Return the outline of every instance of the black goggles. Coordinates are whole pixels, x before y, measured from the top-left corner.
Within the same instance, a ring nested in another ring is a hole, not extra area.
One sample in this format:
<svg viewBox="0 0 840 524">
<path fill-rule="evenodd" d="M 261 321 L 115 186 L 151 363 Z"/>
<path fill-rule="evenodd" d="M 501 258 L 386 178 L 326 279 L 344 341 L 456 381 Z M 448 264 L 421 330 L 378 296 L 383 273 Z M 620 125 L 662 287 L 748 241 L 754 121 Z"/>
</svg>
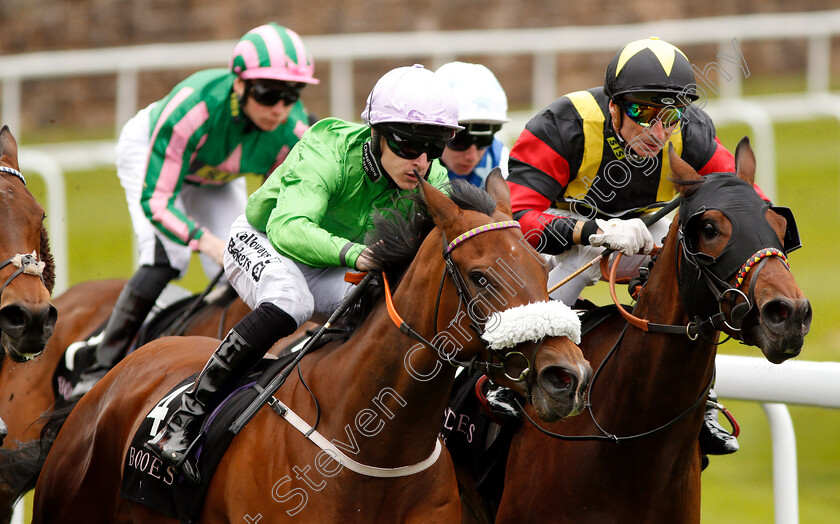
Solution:
<svg viewBox="0 0 840 524">
<path fill-rule="evenodd" d="M 412 160 L 417 158 L 425 153 L 430 161 L 439 158 L 442 156 L 446 143 L 443 139 L 418 138 L 402 136 L 392 131 L 384 131 L 383 135 L 390 150 L 399 157 Z"/>
<path fill-rule="evenodd" d="M 502 124 L 464 124 L 465 128 L 457 133 L 451 142 L 446 143 L 448 148 L 457 151 L 465 151 L 474 144 L 479 150 L 489 147 L 493 142 L 495 133 L 501 129 Z"/>
<path fill-rule="evenodd" d="M 250 94 L 255 101 L 260 104 L 265 106 L 272 107 L 281 101 L 286 105 L 291 105 L 298 101 L 300 97 L 301 91 L 305 85 L 304 83 L 295 83 L 279 82 L 269 83 L 255 82 L 250 84 L 249 89 Z"/>
</svg>

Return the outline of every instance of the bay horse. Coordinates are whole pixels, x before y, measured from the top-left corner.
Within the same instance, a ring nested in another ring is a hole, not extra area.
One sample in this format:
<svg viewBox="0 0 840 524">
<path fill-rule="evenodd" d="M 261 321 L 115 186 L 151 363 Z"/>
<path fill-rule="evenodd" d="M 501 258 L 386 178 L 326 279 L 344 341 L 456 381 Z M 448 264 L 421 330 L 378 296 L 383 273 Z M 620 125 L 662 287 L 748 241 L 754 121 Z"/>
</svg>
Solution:
<svg viewBox="0 0 840 524">
<path fill-rule="evenodd" d="M 499 174 L 488 183 L 488 192 L 461 186 L 451 199 L 427 183 L 420 182 L 427 212 L 415 215 L 409 225 L 379 220 L 380 241 L 371 242 L 384 269 L 385 300 L 377 299 L 352 337 L 307 354 L 274 397 L 309 425 L 319 416 L 318 432 L 333 443 L 352 443 L 351 457 L 321 450 L 270 409 L 261 409 L 233 440 L 213 477 L 199 521 L 208 524 L 248 521 L 281 522 L 297 519 L 309 522 L 456 522 L 460 517 L 459 495 L 452 463 L 437 437 L 455 376 L 456 364 L 478 366 L 531 401 L 541 419 L 550 420 L 575 414 L 582 408 L 582 392 L 592 371 L 570 338 L 577 338 L 578 318 L 563 304 L 548 302 L 545 262 L 529 245 L 511 218 L 508 188 Z M 133 434 L 154 405 L 179 382 L 200 370 L 219 341 L 200 337 L 173 337 L 155 340 L 127 357 L 83 398 L 67 418 L 44 465 L 36 487 L 34 523 L 65 523 L 84 515 L 86 523 L 147 523 L 175 521 L 118 496 L 123 464 Z M 386 278 L 389 273 L 396 286 L 392 296 Z"/>
<path fill-rule="evenodd" d="M 584 335 L 580 347 L 596 371 L 589 388 L 587 413 L 553 424 L 523 423 L 513 438 L 506 469 L 504 490 L 495 522 L 605 523 L 699 523 L 701 491 L 701 457 L 698 440 L 707 393 L 714 378 L 716 346 L 721 330 L 748 345 L 758 346 L 767 360 L 776 364 L 798 355 L 811 323 L 812 309 L 789 270 L 785 253 L 799 246 L 795 223 L 788 209 L 768 206 L 754 191 L 755 157 L 746 137 L 736 148 L 736 173 L 700 176 L 671 150 L 672 180 L 682 197 L 681 206 L 629 320 L 617 314 Z"/>
<path fill-rule="evenodd" d="M 0 359 L 7 372 L 0 373 L 0 411 L 6 422 L 8 435 L 0 449 L 0 522 L 8 523 L 11 519 L 14 503 L 19 494 L 34 488 L 40 466 L 46 457 L 46 450 L 41 447 L 50 445 L 40 436 L 45 420 L 41 417 L 48 411 L 68 405 L 71 384 L 54 386 L 54 377 L 59 366 L 63 364 L 66 350 L 72 344 L 86 339 L 106 322 L 126 281 L 122 279 L 105 279 L 81 282 L 70 287 L 53 301 L 58 317 L 53 334 L 40 355 L 24 364 L 16 364 Z M 219 338 L 251 310 L 239 298 L 230 301 L 214 300 L 182 323 L 178 333 Z M 19 471 L 9 467 L 14 461 L 20 462 L 21 452 L 30 457 L 34 463 Z M 306 329 L 312 329 L 316 324 L 308 323 L 288 339 L 300 337 Z"/>
<path fill-rule="evenodd" d="M 15 379 L 29 380 L 27 374 L 32 364 L 28 362 L 43 352 L 54 330 L 57 319 L 57 309 L 50 301 L 55 281 L 54 262 L 50 251 L 47 231 L 44 225 L 45 211 L 28 189 L 18 161 L 18 145 L 7 125 L 0 128 L 0 225 L 0 307 L 0 380 Z M 0 405 L 0 415 L 11 424 L 18 412 L 9 406 Z M 7 425 L 0 420 L 0 441 L 7 442 Z"/>
<path fill-rule="evenodd" d="M 44 210 L 27 188 L 24 176 L 20 172 L 17 141 L 5 124 L 0 130 L 0 225 L 0 295 L 0 345 L 4 353 L 14 362 L 21 363 L 33 358 L 42 352 L 53 331 L 57 317 L 56 309 L 50 301 L 52 290 L 55 282 L 53 260 L 49 250 L 49 241 L 44 222 L 45 215 Z"/>
</svg>

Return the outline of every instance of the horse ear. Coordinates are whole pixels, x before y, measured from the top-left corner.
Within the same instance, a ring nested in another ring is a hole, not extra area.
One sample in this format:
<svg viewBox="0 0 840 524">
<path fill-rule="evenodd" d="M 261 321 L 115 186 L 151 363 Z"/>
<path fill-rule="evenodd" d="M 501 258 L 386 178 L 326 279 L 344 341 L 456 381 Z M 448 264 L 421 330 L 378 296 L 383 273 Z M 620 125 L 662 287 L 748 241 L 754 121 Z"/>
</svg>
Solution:
<svg viewBox="0 0 840 524">
<path fill-rule="evenodd" d="M 755 155 L 750 144 L 749 138 L 746 135 L 739 143 L 736 148 L 735 157 L 736 175 L 743 180 L 754 186 L 756 163 Z"/>
<path fill-rule="evenodd" d="M 485 184 L 486 191 L 492 196 L 496 203 L 497 209 L 508 216 L 512 216 L 510 197 L 510 191 L 499 167 L 495 167 L 489 174 L 486 179 Z"/>
<path fill-rule="evenodd" d="M 4 159 L 15 169 L 19 169 L 17 158 L 17 150 L 18 152 L 17 144 L 7 125 L 4 125 L 0 131 L 0 159 Z"/>
<path fill-rule="evenodd" d="M 435 224 L 445 230 L 454 224 L 456 220 L 462 217 L 463 211 L 446 195 L 421 177 L 419 177 L 421 190 L 429 212 Z"/>
<path fill-rule="evenodd" d="M 670 179 L 674 184 L 677 191 L 684 195 L 688 188 L 695 187 L 697 183 L 702 181 L 702 177 L 685 161 L 677 154 L 672 143 L 669 142 L 669 160 L 672 176 Z"/>
</svg>

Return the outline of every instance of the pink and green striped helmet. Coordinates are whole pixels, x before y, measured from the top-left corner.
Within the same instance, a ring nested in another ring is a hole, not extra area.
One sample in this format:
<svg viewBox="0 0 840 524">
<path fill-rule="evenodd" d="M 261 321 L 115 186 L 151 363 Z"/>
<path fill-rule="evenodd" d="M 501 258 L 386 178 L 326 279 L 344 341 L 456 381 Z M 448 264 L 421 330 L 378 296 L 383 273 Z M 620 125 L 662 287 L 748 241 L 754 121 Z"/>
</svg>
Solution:
<svg viewBox="0 0 840 524">
<path fill-rule="evenodd" d="M 240 40 L 234 49 L 230 65 L 230 70 L 244 80 L 253 79 L 267 79 L 291 82 L 318 84 L 319 80 L 313 77 L 314 71 L 314 64 L 311 57 L 307 52 L 299 35 L 291 30 L 272 22 L 248 31 Z"/>
</svg>

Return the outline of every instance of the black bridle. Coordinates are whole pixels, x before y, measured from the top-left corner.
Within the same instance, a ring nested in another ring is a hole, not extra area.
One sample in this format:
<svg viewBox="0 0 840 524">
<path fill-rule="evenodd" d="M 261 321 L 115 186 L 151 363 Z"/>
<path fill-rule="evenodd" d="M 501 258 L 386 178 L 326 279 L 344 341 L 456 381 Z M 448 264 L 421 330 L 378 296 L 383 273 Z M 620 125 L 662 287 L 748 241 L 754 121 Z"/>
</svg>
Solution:
<svg viewBox="0 0 840 524">
<path fill-rule="evenodd" d="M 619 304 L 619 309 L 628 320 L 616 341 L 594 374 L 587 391 L 587 411 L 601 435 L 564 435 L 548 431 L 538 425 L 525 411 L 522 405 L 517 401 L 518 406 L 525 417 L 537 430 L 550 437 L 571 441 L 608 441 L 617 443 L 646 437 L 669 428 L 697 408 L 706 397 L 714 382 L 714 373 L 694 402 L 669 421 L 651 430 L 628 436 L 617 436 L 605 430 L 596 419 L 591 402 L 593 388 L 601 371 L 616 351 L 630 324 L 649 332 L 684 335 L 694 342 L 701 334 L 705 342 L 714 344 L 714 335 L 722 327 L 727 327 L 742 340 L 741 329 L 744 318 L 755 308 L 754 291 L 759 273 L 771 256 L 780 258 L 789 270 L 786 252 L 802 247 L 792 214 L 788 208 L 771 207 L 759 198 L 752 187 L 731 174 L 723 175 L 713 174 L 705 176 L 704 185 L 711 180 L 705 191 L 698 190 L 689 197 L 680 200 L 679 228 L 677 237 L 676 262 L 678 270 L 678 286 L 683 304 L 687 311 L 699 311 L 697 315 L 689 314 L 690 322 L 686 325 L 656 324 L 628 315 Z M 711 257 L 690 248 L 685 232 L 698 222 L 698 218 L 709 209 L 717 209 L 729 217 L 733 227 L 732 238 L 718 257 Z M 698 194 L 703 197 L 713 194 L 712 202 L 727 203 L 734 200 L 749 211 L 772 209 L 787 219 L 784 243 L 780 242 L 772 228 L 752 220 L 745 220 L 735 212 L 731 214 L 741 219 L 737 225 L 727 209 L 698 204 Z M 751 253 L 737 271 L 730 270 L 740 254 Z M 752 277 L 747 294 L 740 289 L 746 276 L 752 271 Z M 722 308 L 729 295 L 733 296 L 728 319 Z M 732 243 L 748 239 L 732 250 Z M 737 303 L 737 296 L 743 297 L 743 302 Z M 717 311 L 709 312 L 710 303 Z M 721 192 L 723 185 L 729 192 Z"/>
</svg>

